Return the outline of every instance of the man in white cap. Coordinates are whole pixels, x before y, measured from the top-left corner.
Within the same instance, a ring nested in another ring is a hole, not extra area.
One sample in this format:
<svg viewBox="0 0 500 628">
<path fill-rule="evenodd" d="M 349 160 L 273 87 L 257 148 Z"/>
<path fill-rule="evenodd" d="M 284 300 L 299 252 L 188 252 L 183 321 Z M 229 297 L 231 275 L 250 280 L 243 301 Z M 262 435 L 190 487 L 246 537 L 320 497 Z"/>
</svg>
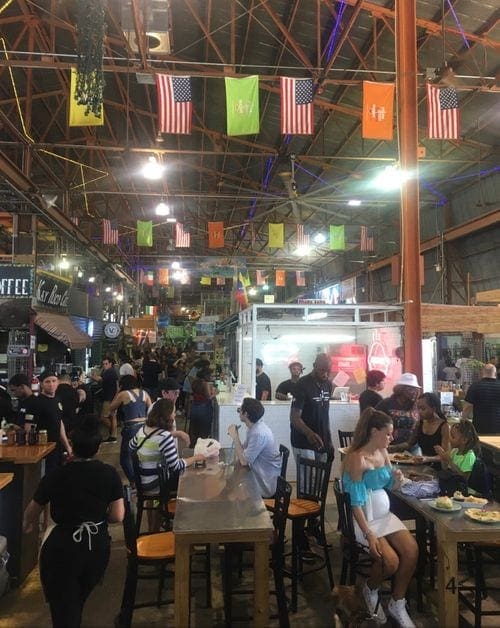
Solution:
<svg viewBox="0 0 500 628">
<path fill-rule="evenodd" d="M 275 396 L 277 400 L 289 400 L 293 394 L 295 387 L 295 385 L 298 381 L 304 369 L 303 365 L 298 361 L 294 361 L 289 364 L 288 368 L 289 368 L 291 377 L 289 379 L 285 380 L 279 384 L 276 390 Z"/>
<path fill-rule="evenodd" d="M 395 383 L 392 395 L 377 404 L 376 409 L 386 413 L 393 419 L 393 442 L 389 449 L 391 451 L 398 451 L 398 445 L 407 442 L 415 429 L 418 422 L 418 412 L 416 408 L 416 401 L 421 389 L 420 385 L 415 374 L 411 373 L 403 373 Z"/>
</svg>

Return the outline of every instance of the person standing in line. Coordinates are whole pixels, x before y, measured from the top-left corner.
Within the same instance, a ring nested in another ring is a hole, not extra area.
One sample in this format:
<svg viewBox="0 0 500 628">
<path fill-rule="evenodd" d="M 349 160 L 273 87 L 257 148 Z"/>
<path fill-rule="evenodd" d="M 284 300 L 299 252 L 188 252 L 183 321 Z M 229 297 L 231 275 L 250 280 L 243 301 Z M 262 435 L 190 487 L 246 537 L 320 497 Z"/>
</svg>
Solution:
<svg viewBox="0 0 500 628">
<path fill-rule="evenodd" d="M 261 359 L 257 358 L 256 361 L 256 399 L 260 401 L 270 401 L 272 398 L 272 391 L 271 382 L 267 374 L 263 370 L 263 363 Z"/>
<path fill-rule="evenodd" d="M 289 364 L 288 369 L 289 367 L 291 378 L 280 383 L 276 389 L 275 396 L 277 400 L 285 400 L 285 401 L 290 399 L 289 395 L 293 397 L 293 393 L 295 388 L 295 385 L 298 381 L 304 369 L 303 365 L 299 361 L 294 361 Z"/>
<path fill-rule="evenodd" d="M 198 371 L 197 376 L 192 384 L 192 390 L 193 392 L 190 415 L 190 423 L 189 432 L 191 445 L 194 449 L 198 438 L 208 438 L 212 432 L 212 425 L 214 413 L 213 400 L 216 394 L 216 390 L 212 382 L 212 372 L 208 366 Z"/>
<path fill-rule="evenodd" d="M 500 382 L 497 378 L 497 368 L 492 364 L 486 364 L 483 368 L 481 380 L 470 385 L 465 396 L 465 400 L 461 418 L 471 419 L 478 434 L 484 435 L 500 433 Z"/>
<path fill-rule="evenodd" d="M 281 468 L 281 457 L 276 445 L 272 431 L 262 418 L 264 414 L 264 407 L 260 401 L 247 397 L 243 401 L 238 411 L 241 421 L 247 428 L 247 436 L 245 441 L 241 443 L 237 427 L 234 423 L 228 427 L 228 434 L 233 441 L 235 448 L 235 453 L 239 463 L 252 469 L 261 490 L 262 497 L 269 498 L 275 494 L 277 481 Z"/>
<path fill-rule="evenodd" d="M 157 361 L 155 352 L 145 351 L 143 361 L 141 373 L 142 377 L 142 383 L 143 387 L 149 395 L 151 399 L 156 399 L 158 395 L 158 384 L 159 378 L 162 372 L 162 365 Z"/>
<path fill-rule="evenodd" d="M 80 628 L 83 608 L 88 596 L 103 577 L 109 560 L 111 540 L 107 528 L 108 523 L 117 523 L 123 520 L 124 514 L 123 492 L 120 478 L 113 467 L 94 459 L 101 441 L 97 420 L 93 415 L 82 418 L 78 426 L 71 434 L 75 457 L 71 462 L 43 477 L 24 514 L 23 527 L 25 533 L 30 533 L 44 509 L 49 503 L 52 518 L 55 523 L 44 540 L 40 552 L 40 576 L 46 599 L 49 603 L 53 628 Z"/>
<path fill-rule="evenodd" d="M 376 370 L 369 370 L 366 375 L 366 383 L 367 387 L 366 390 L 361 393 L 359 399 L 360 412 L 369 407 L 375 408 L 384 398 L 379 394 L 381 390 L 383 390 L 386 377 L 382 371 Z"/>
<path fill-rule="evenodd" d="M 477 370 L 474 364 L 474 360 L 471 356 L 471 350 L 466 347 L 461 352 L 461 357 L 457 361 L 455 365 L 459 370 L 460 374 L 460 382 L 463 390 L 466 394 L 469 387 L 477 378 Z"/>
<path fill-rule="evenodd" d="M 102 387 L 102 398 L 101 421 L 109 427 L 109 437 L 102 442 L 113 443 L 117 442 L 117 419 L 116 412 L 111 412 L 110 406 L 118 390 L 118 376 L 114 366 L 114 359 L 105 356 L 102 363 L 102 370 L 100 375 L 92 374 L 91 377 L 94 381 L 100 382 Z"/>
<path fill-rule="evenodd" d="M 67 434 L 69 434 L 76 424 L 79 405 L 79 396 L 77 391 L 71 384 L 71 379 L 69 374 L 65 373 L 58 376 L 59 381 L 56 394 L 62 404 L 63 410 L 63 420 L 65 428 Z"/>
<path fill-rule="evenodd" d="M 192 396 L 193 396 L 192 383 L 196 378 L 199 370 L 210 367 L 210 363 L 209 360 L 200 358 L 194 361 L 191 367 L 188 367 L 187 373 L 183 382 L 184 404 L 185 417 L 189 417 L 191 412 Z"/>
</svg>

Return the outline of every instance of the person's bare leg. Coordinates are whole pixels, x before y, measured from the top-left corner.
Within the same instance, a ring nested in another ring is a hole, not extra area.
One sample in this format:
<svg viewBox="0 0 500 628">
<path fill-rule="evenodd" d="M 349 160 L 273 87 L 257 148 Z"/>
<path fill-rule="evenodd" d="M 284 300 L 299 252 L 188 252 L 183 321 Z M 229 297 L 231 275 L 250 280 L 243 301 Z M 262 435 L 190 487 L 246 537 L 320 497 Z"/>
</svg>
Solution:
<svg viewBox="0 0 500 628">
<path fill-rule="evenodd" d="M 378 539 L 380 549 L 382 553 L 382 558 L 371 555 L 374 558 L 367 584 L 371 590 L 378 589 L 383 581 L 388 577 L 392 576 L 398 570 L 399 564 L 399 559 L 396 552 L 387 541 L 384 537 Z"/>
<path fill-rule="evenodd" d="M 399 558 L 399 566 L 394 574 L 393 587 L 393 598 L 396 600 L 405 598 L 408 587 L 416 568 L 418 556 L 418 546 L 414 538 L 408 530 L 401 530 L 386 537 L 388 542 L 396 552 Z"/>
</svg>

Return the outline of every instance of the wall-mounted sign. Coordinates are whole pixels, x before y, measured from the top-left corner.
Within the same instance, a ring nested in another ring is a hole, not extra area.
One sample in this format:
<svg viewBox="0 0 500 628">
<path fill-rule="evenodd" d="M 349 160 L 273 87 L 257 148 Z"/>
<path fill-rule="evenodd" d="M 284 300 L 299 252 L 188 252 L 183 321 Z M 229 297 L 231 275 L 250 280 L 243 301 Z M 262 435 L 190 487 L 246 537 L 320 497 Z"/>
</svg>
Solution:
<svg viewBox="0 0 500 628">
<path fill-rule="evenodd" d="M 71 281 L 65 278 L 50 273 L 40 272 L 37 275 L 37 283 L 35 293 L 35 299 L 37 304 L 60 310 L 67 309 L 69 298 L 69 293 L 71 285 Z"/>
<path fill-rule="evenodd" d="M 13 298 L 28 298 L 33 295 L 34 275 L 34 266 L 24 265 L 0 264 L 0 297 Z"/>
</svg>

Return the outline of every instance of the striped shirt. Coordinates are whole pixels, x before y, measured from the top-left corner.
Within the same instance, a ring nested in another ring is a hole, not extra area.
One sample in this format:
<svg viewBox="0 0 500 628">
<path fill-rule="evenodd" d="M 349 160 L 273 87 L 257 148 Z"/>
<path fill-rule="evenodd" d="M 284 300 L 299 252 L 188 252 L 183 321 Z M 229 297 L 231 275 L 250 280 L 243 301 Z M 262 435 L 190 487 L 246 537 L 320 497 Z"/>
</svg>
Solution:
<svg viewBox="0 0 500 628">
<path fill-rule="evenodd" d="M 152 428 L 147 428 L 149 432 L 145 432 L 145 428 L 143 425 L 136 434 L 129 444 L 129 449 L 133 452 L 137 451 L 139 461 L 141 480 L 141 484 L 145 495 L 157 495 L 159 492 L 158 463 L 163 463 L 167 468 L 170 473 L 178 473 L 184 470 L 186 466 L 184 460 L 178 457 L 175 441 L 169 431 L 159 431 L 145 441 L 145 438 Z"/>
</svg>

